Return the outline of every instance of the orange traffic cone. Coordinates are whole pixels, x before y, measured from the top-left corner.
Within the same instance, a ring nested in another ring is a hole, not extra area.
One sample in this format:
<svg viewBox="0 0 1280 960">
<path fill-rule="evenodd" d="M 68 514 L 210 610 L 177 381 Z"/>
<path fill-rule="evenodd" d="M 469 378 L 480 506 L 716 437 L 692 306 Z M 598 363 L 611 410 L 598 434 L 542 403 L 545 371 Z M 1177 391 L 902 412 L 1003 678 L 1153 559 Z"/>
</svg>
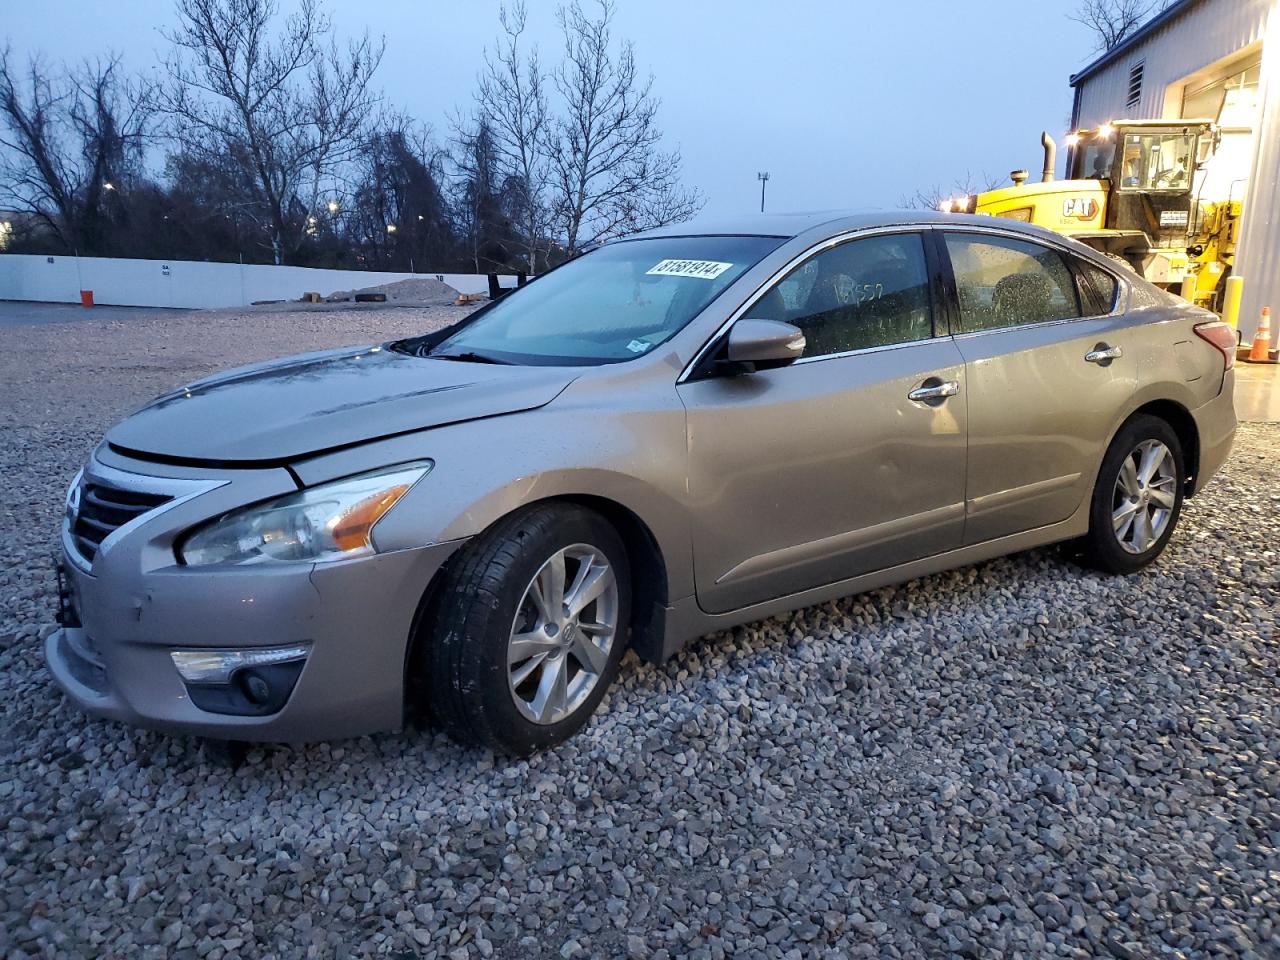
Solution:
<svg viewBox="0 0 1280 960">
<path fill-rule="evenodd" d="M 1270 307 L 1263 307 L 1261 318 L 1254 337 L 1251 350 L 1246 362 L 1257 363 L 1273 363 L 1277 361 L 1270 357 L 1271 325 Z"/>
</svg>

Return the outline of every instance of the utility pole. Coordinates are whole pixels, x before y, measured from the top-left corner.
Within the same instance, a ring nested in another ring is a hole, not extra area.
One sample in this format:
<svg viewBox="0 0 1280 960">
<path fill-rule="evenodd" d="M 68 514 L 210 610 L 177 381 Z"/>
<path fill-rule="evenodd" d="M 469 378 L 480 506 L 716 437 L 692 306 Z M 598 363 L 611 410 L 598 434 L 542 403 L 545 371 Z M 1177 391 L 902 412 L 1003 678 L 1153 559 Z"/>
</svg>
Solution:
<svg viewBox="0 0 1280 960">
<path fill-rule="evenodd" d="M 770 178 L 770 174 L 767 172 L 757 172 L 757 178 L 761 184 L 761 204 L 760 209 L 762 213 L 765 211 L 765 192 L 767 183 Z"/>
</svg>

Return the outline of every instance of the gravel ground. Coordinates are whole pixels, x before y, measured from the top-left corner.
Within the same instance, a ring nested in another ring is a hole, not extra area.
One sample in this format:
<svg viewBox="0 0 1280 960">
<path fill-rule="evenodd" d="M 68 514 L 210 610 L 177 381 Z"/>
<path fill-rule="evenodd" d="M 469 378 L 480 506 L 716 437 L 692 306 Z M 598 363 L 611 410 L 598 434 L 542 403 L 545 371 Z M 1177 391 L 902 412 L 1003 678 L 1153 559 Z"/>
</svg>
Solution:
<svg viewBox="0 0 1280 960">
<path fill-rule="evenodd" d="M 196 314 L 9 328 L 0 362 L 0 510 L 7 539 L 0 565 L 0 695 L 8 705 L 0 736 L 0 954 L 9 957 L 818 957 L 1280 956 L 1280 692 L 1277 650 L 1280 425 L 1244 425 L 1228 468 L 1187 509 L 1171 549 L 1152 572 L 1115 580 L 1081 572 L 1052 550 L 1027 553 L 771 619 L 706 639 L 659 669 L 630 659 L 598 718 L 571 744 L 520 763 L 454 746 L 431 730 L 295 748 L 256 748 L 234 769 L 196 743 L 87 719 L 66 704 L 42 669 L 37 640 L 52 628 L 50 555 L 64 486 L 103 429 L 126 409 L 169 386 L 232 362 L 413 332 L 456 313 L 389 310 Z"/>
</svg>

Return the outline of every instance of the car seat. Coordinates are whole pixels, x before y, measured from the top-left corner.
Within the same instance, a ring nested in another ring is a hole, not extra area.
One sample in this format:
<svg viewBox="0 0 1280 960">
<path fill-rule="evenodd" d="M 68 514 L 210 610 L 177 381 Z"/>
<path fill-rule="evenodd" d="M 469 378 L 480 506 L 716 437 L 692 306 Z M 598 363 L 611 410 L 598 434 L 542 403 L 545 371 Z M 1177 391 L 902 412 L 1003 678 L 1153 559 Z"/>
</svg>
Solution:
<svg viewBox="0 0 1280 960">
<path fill-rule="evenodd" d="M 986 327 L 1002 327 L 1051 319 L 1050 299 L 1052 290 L 1049 280 L 1041 274 L 1014 274 L 1003 278 L 997 283 L 993 291 L 991 321 Z"/>
</svg>

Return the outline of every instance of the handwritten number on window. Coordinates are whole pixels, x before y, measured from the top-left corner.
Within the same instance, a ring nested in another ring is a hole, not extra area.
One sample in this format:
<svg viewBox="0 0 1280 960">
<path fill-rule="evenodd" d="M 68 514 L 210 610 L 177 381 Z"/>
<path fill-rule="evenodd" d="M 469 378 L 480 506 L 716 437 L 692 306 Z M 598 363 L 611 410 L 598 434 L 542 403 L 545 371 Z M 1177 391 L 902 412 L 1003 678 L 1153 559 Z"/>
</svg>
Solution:
<svg viewBox="0 0 1280 960">
<path fill-rule="evenodd" d="M 858 305 L 880 299 L 883 295 L 883 285 L 880 283 L 864 283 L 857 286 L 857 291 L 856 302 Z"/>
</svg>

